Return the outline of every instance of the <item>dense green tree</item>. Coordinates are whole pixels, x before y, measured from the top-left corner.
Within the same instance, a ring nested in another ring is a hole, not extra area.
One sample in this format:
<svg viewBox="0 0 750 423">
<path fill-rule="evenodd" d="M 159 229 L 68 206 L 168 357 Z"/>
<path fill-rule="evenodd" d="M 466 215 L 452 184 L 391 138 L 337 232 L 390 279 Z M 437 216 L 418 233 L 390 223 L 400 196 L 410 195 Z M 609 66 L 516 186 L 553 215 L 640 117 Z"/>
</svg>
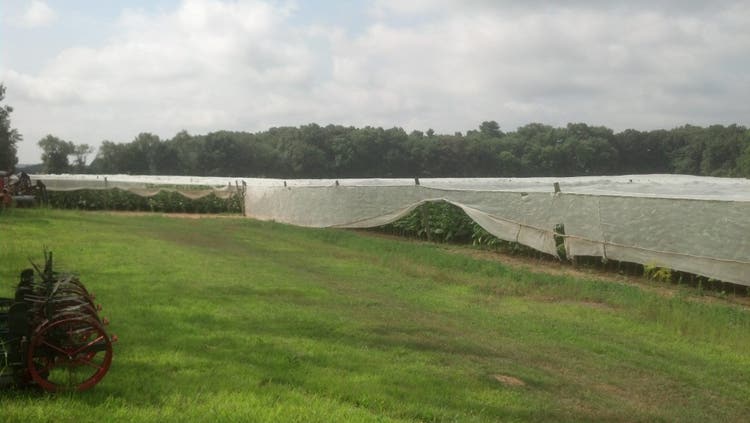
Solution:
<svg viewBox="0 0 750 423">
<path fill-rule="evenodd" d="M 500 132 L 496 122 L 483 122 L 479 129 L 451 135 L 414 131 L 408 134 L 401 128 L 325 126 L 311 124 L 298 127 L 279 127 L 256 133 L 222 131 L 195 136 L 182 131 L 166 142 L 151 134 L 141 134 L 129 144 L 104 142 L 90 170 L 102 173 L 114 172 L 293 178 L 403 177 L 485 177 L 564 176 L 679 172 L 683 173 L 726 176 L 750 174 L 750 133 L 745 127 L 734 125 L 727 127 L 717 125 L 706 128 L 688 125 L 670 130 L 641 131 L 627 130 L 616 134 L 609 128 L 573 122 L 561 128 L 532 122 L 509 133 Z"/>
<path fill-rule="evenodd" d="M 255 161 L 252 155 L 251 148 L 251 144 L 243 141 L 242 137 L 230 132 L 223 131 L 207 134 L 202 145 L 202 151 L 200 158 L 202 170 L 199 174 L 213 176 L 219 176 L 223 175 L 234 176 L 240 175 L 249 170 L 255 168 Z"/>
<path fill-rule="evenodd" d="M 668 149 L 673 172 L 679 174 L 691 174 L 696 175 L 700 174 L 701 164 L 705 142 L 709 141 L 703 129 L 699 127 L 690 125 L 685 126 L 673 129 L 669 134 L 668 139 Z"/>
<path fill-rule="evenodd" d="M 68 157 L 75 153 L 75 146 L 72 142 L 63 140 L 52 135 L 47 135 L 37 143 L 42 150 L 42 160 L 45 172 L 52 174 L 66 173 L 72 171 Z"/>
<path fill-rule="evenodd" d="M 158 136 L 150 133 L 141 133 L 129 144 L 129 148 L 125 159 L 130 163 L 128 168 L 135 174 L 157 174 L 159 165 L 158 161 L 161 148 L 161 141 Z"/>
<path fill-rule="evenodd" d="M 614 134 L 610 129 L 602 127 L 593 127 L 583 123 L 570 123 L 561 134 L 562 139 L 555 139 L 555 160 L 551 167 L 555 172 L 554 176 L 594 175 L 609 174 L 613 173 L 617 163 L 617 152 L 613 146 Z"/>
<path fill-rule="evenodd" d="M 324 150 L 319 145 L 314 142 L 314 136 L 311 136 L 309 129 L 299 128 L 273 128 L 269 131 L 277 138 L 277 146 L 281 160 L 285 164 L 284 168 L 287 173 L 288 177 L 301 178 L 308 177 L 304 175 L 319 175 L 315 177 L 323 177 L 327 175 L 326 169 L 329 167 L 330 162 Z"/>
<path fill-rule="evenodd" d="M 93 173 L 104 174 L 119 173 L 116 169 L 119 163 L 118 156 L 116 150 L 124 146 L 121 144 L 117 144 L 107 140 L 104 140 L 99 147 L 96 156 L 89 166 L 89 170 Z"/>
<path fill-rule="evenodd" d="M 750 178 L 750 131 L 748 131 L 745 136 L 746 140 L 746 146 L 742 155 L 738 159 L 737 167 L 735 172 L 736 176 Z"/>
<path fill-rule="evenodd" d="M 73 154 L 75 158 L 73 165 L 76 172 L 85 172 L 86 168 L 86 164 L 88 156 L 94 151 L 94 148 L 89 145 L 84 143 L 85 144 L 79 144 L 74 146 Z"/>
<path fill-rule="evenodd" d="M 524 174 L 523 169 L 523 164 L 520 158 L 516 157 L 509 151 L 501 151 L 498 156 L 498 161 L 499 171 L 498 176 L 510 177 Z"/>
<path fill-rule="evenodd" d="M 737 165 L 737 160 L 743 152 L 745 145 L 746 129 L 733 125 L 726 127 L 719 125 L 713 125 L 705 130 L 708 139 L 704 141 L 700 167 L 700 173 L 704 175 L 717 176 L 732 176 Z"/>
<path fill-rule="evenodd" d="M 10 115 L 13 109 L 10 105 L 0 105 L 0 171 L 12 171 L 17 163 L 17 143 L 23 139 L 16 129 L 11 128 Z M 4 100 L 6 88 L 3 84 L 0 84 L 0 103 Z"/>
<path fill-rule="evenodd" d="M 495 120 L 491 121 L 486 121 L 482 122 L 479 129 L 481 134 L 488 137 L 497 138 L 501 137 L 502 135 L 499 124 Z"/>
<path fill-rule="evenodd" d="M 618 163 L 614 170 L 619 173 L 642 174 L 670 173 L 670 165 L 669 160 L 666 154 L 665 141 L 668 135 L 667 131 L 661 130 L 646 132 L 642 132 L 635 130 L 629 129 L 615 135 L 613 147 L 618 151 Z"/>
</svg>

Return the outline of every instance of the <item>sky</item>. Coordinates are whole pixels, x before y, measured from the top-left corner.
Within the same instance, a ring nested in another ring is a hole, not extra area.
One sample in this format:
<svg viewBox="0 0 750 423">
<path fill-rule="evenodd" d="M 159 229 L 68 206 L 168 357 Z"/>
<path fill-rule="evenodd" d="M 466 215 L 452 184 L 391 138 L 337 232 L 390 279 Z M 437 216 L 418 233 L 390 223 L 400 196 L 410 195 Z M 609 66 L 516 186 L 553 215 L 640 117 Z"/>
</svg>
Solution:
<svg viewBox="0 0 750 423">
<path fill-rule="evenodd" d="M 144 131 L 169 139 L 182 129 L 196 135 L 218 130 L 261 131 L 276 126 L 309 124 L 397 127 L 451 133 L 477 128 L 483 120 L 496 120 L 505 132 L 534 121 L 559 127 L 576 121 L 621 130 L 668 129 L 683 125 L 750 124 L 750 1 L 688 0 L 605 2 L 594 0 L 547 1 L 471 0 L 352 0 L 348 1 L 238 0 L 3 0 L 0 4 L 0 81 L 7 88 L 5 103 L 15 108 L 10 121 L 25 139 L 19 144 L 19 163 L 38 163 L 42 154 L 36 143 L 48 133 L 75 143 L 128 142 Z"/>
</svg>

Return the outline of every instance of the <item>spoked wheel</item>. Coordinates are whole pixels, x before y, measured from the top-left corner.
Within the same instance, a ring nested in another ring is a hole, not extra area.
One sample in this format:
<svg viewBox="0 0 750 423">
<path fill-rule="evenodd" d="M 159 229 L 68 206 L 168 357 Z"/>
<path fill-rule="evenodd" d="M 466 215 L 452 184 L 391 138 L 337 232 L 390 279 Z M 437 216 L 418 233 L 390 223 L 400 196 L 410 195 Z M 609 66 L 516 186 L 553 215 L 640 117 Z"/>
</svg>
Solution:
<svg viewBox="0 0 750 423">
<path fill-rule="evenodd" d="M 72 391 L 83 391 L 91 388 L 102 379 L 110 367 L 112 359 L 112 350 L 111 339 L 100 323 L 93 319 L 82 317 L 71 317 L 45 323 L 36 331 L 30 342 L 27 359 L 29 373 L 33 381 L 49 392 Z"/>
</svg>

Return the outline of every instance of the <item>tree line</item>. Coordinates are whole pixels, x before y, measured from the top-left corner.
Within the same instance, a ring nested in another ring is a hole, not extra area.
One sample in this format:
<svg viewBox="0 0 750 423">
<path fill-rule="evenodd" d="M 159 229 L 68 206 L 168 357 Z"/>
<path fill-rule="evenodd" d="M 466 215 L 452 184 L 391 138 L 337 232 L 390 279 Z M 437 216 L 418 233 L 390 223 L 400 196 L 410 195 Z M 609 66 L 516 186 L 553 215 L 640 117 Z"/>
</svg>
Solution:
<svg viewBox="0 0 750 423">
<path fill-rule="evenodd" d="M 293 178 L 443 177 L 499 177 L 566 176 L 665 173 L 737 177 L 750 177 L 750 130 L 738 125 L 702 127 L 687 125 L 669 130 L 640 131 L 631 129 L 616 133 L 609 128 L 576 122 L 559 128 L 534 122 L 504 134 L 495 121 L 485 121 L 475 130 L 450 135 L 438 134 L 431 130 L 406 132 L 401 128 L 326 126 L 311 124 L 298 127 L 279 127 L 256 133 L 220 131 L 202 135 L 191 135 L 184 131 L 165 141 L 153 134 L 141 133 L 130 143 L 103 142 L 92 164 L 82 167 L 82 155 L 72 153 L 78 160 L 70 166 L 78 171 L 110 173 Z"/>
<path fill-rule="evenodd" d="M 94 159 L 87 163 L 94 149 L 86 144 L 78 144 L 49 135 L 38 141 L 42 151 L 42 166 L 31 170 L 52 173 L 107 173 L 292 178 L 443 177 L 499 177 L 564 176 L 663 173 L 673 173 L 712 176 L 750 177 L 750 130 L 741 125 L 683 126 L 667 130 L 641 131 L 630 129 L 615 133 L 612 129 L 580 123 L 571 123 L 562 128 L 533 122 L 510 132 L 503 132 L 496 121 L 484 121 L 477 129 L 451 134 L 438 134 L 433 130 L 407 132 L 401 128 L 362 127 L 310 124 L 297 127 L 278 127 L 255 133 L 223 131 L 194 136 L 183 130 L 168 140 L 143 132 L 127 143 L 103 141 Z M 11 106 L 0 106 L 0 170 L 10 170 L 17 164 L 16 146 L 21 140 L 20 134 L 10 126 Z M 0 83 L 0 101 L 4 99 L 5 87 Z"/>
</svg>

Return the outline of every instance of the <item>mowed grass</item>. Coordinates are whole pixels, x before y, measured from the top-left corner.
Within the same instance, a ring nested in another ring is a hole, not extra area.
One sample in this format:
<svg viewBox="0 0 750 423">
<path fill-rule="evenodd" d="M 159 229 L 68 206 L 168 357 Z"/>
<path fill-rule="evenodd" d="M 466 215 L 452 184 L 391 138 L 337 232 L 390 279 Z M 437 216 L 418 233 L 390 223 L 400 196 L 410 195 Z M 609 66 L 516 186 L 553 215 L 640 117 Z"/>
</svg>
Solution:
<svg viewBox="0 0 750 423">
<path fill-rule="evenodd" d="M 127 216 L 42 210 L 8 210 L 0 215 L 0 295 L 11 295 L 18 275 L 31 257 L 40 261 L 44 245 L 54 251 L 58 268 L 75 271 L 102 304 L 111 329 L 120 338 L 109 374 L 90 392 L 47 396 L 18 390 L 0 393 L 0 418 L 4 421 L 277 421 L 319 422 L 502 421 L 750 421 L 750 313 L 738 305 L 702 301 L 685 289 L 670 297 L 630 285 L 541 274 L 449 252 L 436 245 L 381 239 L 341 230 L 314 230 L 246 219 L 177 219 L 158 216 Z"/>
</svg>

